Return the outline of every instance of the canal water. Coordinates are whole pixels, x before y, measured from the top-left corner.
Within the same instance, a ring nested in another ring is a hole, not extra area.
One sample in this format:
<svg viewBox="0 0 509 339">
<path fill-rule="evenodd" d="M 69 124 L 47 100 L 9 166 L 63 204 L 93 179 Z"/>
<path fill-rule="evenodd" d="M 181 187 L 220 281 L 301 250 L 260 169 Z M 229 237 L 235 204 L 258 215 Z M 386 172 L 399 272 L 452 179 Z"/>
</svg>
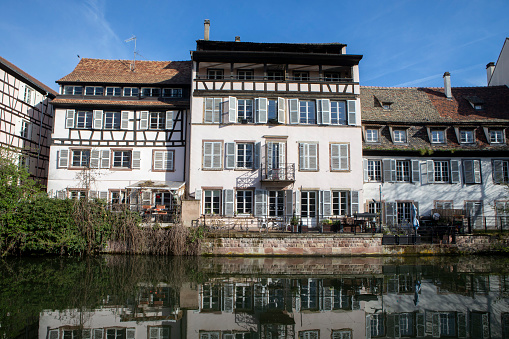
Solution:
<svg viewBox="0 0 509 339">
<path fill-rule="evenodd" d="M 502 257 L 437 257 L 405 258 L 176 258 L 141 256 L 101 256 L 90 258 L 12 258 L 0 260 L 0 338 L 96 339 L 147 338 L 151 339 L 182 338 L 211 339 L 337 339 L 372 338 L 509 338 L 509 259 Z"/>
</svg>

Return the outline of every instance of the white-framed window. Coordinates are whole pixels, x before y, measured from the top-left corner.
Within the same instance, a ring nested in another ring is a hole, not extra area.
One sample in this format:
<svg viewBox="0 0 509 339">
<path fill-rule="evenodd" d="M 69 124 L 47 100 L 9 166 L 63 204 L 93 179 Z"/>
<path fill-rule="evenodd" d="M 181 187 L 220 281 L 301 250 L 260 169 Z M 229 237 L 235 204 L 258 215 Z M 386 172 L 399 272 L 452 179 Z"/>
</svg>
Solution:
<svg viewBox="0 0 509 339">
<path fill-rule="evenodd" d="M 332 335 L 331 339 L 351 339 L 353 338 L 352 333 L 353 333 L 351 329 L 342 329 L 340 330 L 332 330 Z"/>
<path fill-rule="evenodd" d="M 299 339 L 319 339 L 319 330 L 309 330 L 305 331 L 299 331 L 298 336 Z"/>
<path fill-rule="evenodd" d="M 77 111 L 76 114 L 76 126 L 74 127 L 81 129 L 90 129 L 92 128 L 93 120 L 93 112 L 91 111 Z"/>
<path fill-rule="evenodd" d="M 316 115 L 315 101 L 313 100 L 299 100 L 299 123 L 302 124 L 317 124 Z"/>
<path fill-rule="evenodd" d="M 139 94 L 139 88 L 135 87 L 124 87 L 123 90 L 123 96 L 132 97 L 137 97 Z"/>
<path fill-rule="evenodd" d="M 36 91 L 32 88 L 27 85 L 25 85 L 23 99 L 24 102 L 30 105 L 33 105 L 35 101 L 35 99 Z"/>
<path fill-rule="evenodd" d="M 142 87 L 141 92 L 142 97 L 160 97 L 161 95 L 161 89 L 159 88 L 143 88 Z"/>
<path fill-rule="evenodd" d="M 372 142 L 374 143 L 379 141 L 379 130 L 375 128 L 370 128 L 366 129 L 366 142 Z"/>
<path fill-rule="evenodd" d="M 372 181 L 379 182 L 382 180 L 382 164 L 381 160 L 376 160 L 368 159 L 366 164 L 367 166 L 367 177 L 368 181 Z"/>
<path fill-rule="evenodd" d="M 495 184 L 502 184 L 509 183 L 509 161 L 507 160 L 493 160 L 492 166 L 493 170 L 493 180 Z"/>
<path fill-rule="evenodd" d="M 391 103 L 387 102 L 383 102 L 382 104 L 382 108 L 385 110 L 390 110 L 391 108 Z"/>
<path fill-rule="evenodd" d="M 31 139 L 32 124 L 28 121 L 23 119 L 21 122 L 20 136 L 25 139 Z"/>
<path fill-rule="evenodd" d="M 73 149 L 72 152 L 71 166 L 74 167 L 80 167 L 84 168 L 89 167 L 90 163 L 90 150 L 88 149 Z"/>
<path fill-rule="evenodd" d="M 399 182 L 410 182 L 410 161 L 408 160 L 397 160 L 396 163 L 396 181 Z"/>
<path fill-rule="evenodd" d="M 113 158 L 112 167 L 115 168 L 122 168 L 129 169 L 131 168 L 131 164 L 132 152 L 129 150 L 116 150 L 112 152 L 113 154 Z"/>
<path fill-rule="evenodd" d="M 253 191 L 251 190 L 237 190 L 236 195 L 236 213 L 239 214 L 252 214 L 253 206 Z"/>
<path fill-rule="evenodd" d="M 350 169 L 349 164 L 349 144 L 330 144 L 331 167 L 331 171 L 345 171 Z"/>
<path fill-rule="evenodd" d="M 468 144 L 473 143 L 474 143 L 474 132 L 473 130 L 461 129 L 460 132 L 460 143 Z"/>
<path fill-rule="evenodd" d="M 438 183 L 442 182 L 443 183 L 448 183 L 450 180 L 449 161 L 445 160 L 446 161 L 440 160 L 435 160 L 434 162 L 433 160 L 434 172 L 434 182 Z"/>
<path fill-rule="evenodd" d="M 150 113 L 149 129 L 165 129 L 166 125 L 166 112 L 150 112 L 149 115 Z"/>
<path fill-rule="evenodd" d="M 104 94 L 104 87 L 94 86 L 86 86 L 85 89 L 85 95 L 90 96 L 103 96 Z"/>
<path fill-rule="evenodd" d="M 504 141 L 503 130 L 490 129 L 489 131 L 490 141 L 491 144 L 496 144 L 503 143 Z"/>
<path fill-rule="evenodd" d="M 72 199 L 87 199 L 87 191 L 83 190 L 70 190 L 69 193 L 69 197 Z"/>
<path fill-rule="evenodd" d="M 304 171 L 318 171 L 318 143 L 299 143 L 299 170 Z"/>
<path fill-rule="evenodd" d="M 236 167 L 239 168 L 246 168 L 250 169 L 253 168 L 253 143 L 236 143 Z"/>
<path fill-rule="evenodd" d="M 174 151 L 159 151 L 155 150 L 153 154 L 153 166 L 154 170 L 167 171 L 173 171 L 174 169 Z"/>
<path fill-rule="evenodd" d="M 396 143 L 406 143 L 407 141 L 407 133 L 406 129 L 394 129 L 393 132 L 393 142 Z"/>
<path fill-rule="evenodd" d="M 104 129 L 117 130 L 121 129 L 121 112 L 113 112 L 105 111 L 104 114 Z"/>
<path fill-rule="evenodd" d="M 412 206 L 412 202 L 397 202 L 397 220 L 398 224 L 407 223 L 412 223 L 412 217 L 411 212 Z"/>
<path fill-rule="evenodd" d="M 170 327 L 168 326 L 150 326 L 149 329 L 149 339 L 170 339 Z"/>
<path fill-rule="evenodd" d="M 348 215 L 349 213 L 349 191 L 332 191 L 332 215 L 338 216 L 339 215 Z"/>
<path fill-rule="evenodd" d="M 377 214 L 381 212 L 381 205 L 380 201 L 368 201 L 367 205 L 367 209 L 368 213 L 370 213 Z"/>
<path fill-rule="evenodd" d="M 122 89 L 119 87 L 106 87 L 106 96 L 121 96 L 122 92 Z"/>
<path fill-rule="evenodd" d="M 203 193 L 203 198 L 204 214 L 211 215 L 213 214 L 218 215 L 220 214 L 221 200 L 221 190 L 204 190 Z"/>
<path fill-rule="evenodd" d="M 475 110 L 481 110 L 483 109 L 483 105 L 481 104 L 475 104 L 474 107 Z"/>
<path fill-rule="evenodd" d="M 309 81 L 309 72 L 305 71 L 295 71 L 293 72 L 294 80 L 297 81 Z"/>
<path fill-rule="evenodd" d="M 435 209 L 453 209 L 453 201 L 449 200 L 435 200 L 434 203 Z"/>
<path fill-rule="evenodd" d="M 237 79 L 242 80 L 252 80 L 254 77 L 254 71 L 252 70 L 238 70 L 237 73 Z"/>
<path fill-rule="evenodd" d="M 182 97 L 182 89 L 180 88 L 163 88 L 163 97 L 175 98 L 179 98 Z"/>
<path fill-rule="evenodd" d="M 309 217 L 312 218 L 316 217 L 317 206 L 318 202 L 318 192 L 314 191 L 301 191 L 301 217 L 305 218 Z"/>
<path fill-rule="evenodd" d="M 268 206 L 269 212 L 269 216 L 274 217 L 283 217 L 284 215 L 285 192 L 286 191 L 280 190 L 272 190 L 268 192 L 269 203 Z"/>
<path fill-rule="evenodd" d="M 222 161 L 221 163 L 222 155 L 222 141 L 204 141 L 203 144 L 203 170 L 218 170 L 222 168 Z"/>
<path fill-rule="evenodd" d="M 82 95 L 83 93 L 83 87 L 81 86 L 64 86 L 64 95 Z"/>
<path fill-rule="evenodd" d="M 463 161 L 463 176 L 465 184 L 480 184 L 482 179 L 481 172 L 481 165 L 480 160 L 475 159 L 475 160 L 466 159 L 464 160 Z"/>
<path fill-rule="evenodd" d="M 267 80 L 280 81 L 281 81 L 285 79 L 284 72 L 285 71 L 277 70 L 268 70 L 267 73 Z"/>
<path fill-rule="evenodd" d="M 445 143 L 445 131 L 443 130 L 431 130 L 431 143 Z"/>
<path fill-rule="evenodd" d="M 330 101 L 330 112 L 331 116 L 330 121 L 332 125 L 346 125 L 347 123 L 346 106 L 346 101 Z"/>
<path fill-rule="evenodd" d="M 248 122 L 253 122 L 253 99 L 238 99 L 237 101 L 238 105 L 237 110 L 238 121 L 241 122 L 244 120 Z"/>
<path fill-rule="evenodd" d="M 133 328 L 107 328 L 106 331 L 106 338 L 104 339 L 130 339 L 135 338 L 135 329 Z"/>
<path fill-rule="evenodd" d="M 207 72 L 207 78 L 213 80 L 223 79 L 224 77 L 224 70 L 222 69 L 208 69 Z"/>
</svg>

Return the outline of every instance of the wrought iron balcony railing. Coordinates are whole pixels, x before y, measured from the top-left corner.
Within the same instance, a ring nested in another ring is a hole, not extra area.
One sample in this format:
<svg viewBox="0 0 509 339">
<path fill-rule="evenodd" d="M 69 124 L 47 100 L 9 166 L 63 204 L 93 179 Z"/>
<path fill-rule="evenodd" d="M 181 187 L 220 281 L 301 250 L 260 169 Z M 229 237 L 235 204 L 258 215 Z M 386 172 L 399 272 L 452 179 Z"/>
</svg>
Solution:
<svg viewBox="0 0 509 339">
<path fill-rule="evenodd" d="M 262 166 L 262 181 L 267 181 L 276 182 L 280 181 L 282 182 L 295 181 L 295 163 L 286 163 L 285 164 L 281 164 L 276 168 L 270 168 L 266 166 Z"/>
</svg>

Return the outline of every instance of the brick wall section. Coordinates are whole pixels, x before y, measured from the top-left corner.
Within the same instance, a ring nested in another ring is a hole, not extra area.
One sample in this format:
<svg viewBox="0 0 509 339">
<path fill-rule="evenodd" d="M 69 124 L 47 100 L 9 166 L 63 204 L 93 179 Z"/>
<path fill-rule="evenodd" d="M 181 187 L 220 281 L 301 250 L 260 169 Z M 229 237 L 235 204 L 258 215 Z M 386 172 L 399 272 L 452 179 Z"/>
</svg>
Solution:
<svg viewBox="0 0 509 339">
<path fill-rule="evenodd" d="M 347 235 L 336 236 L 316 234 L 285 236 L 266 234 L 265 235 L 249 236 L 242 235 L 238 236 L 222 237 L 220 236 L 210 237 L 201 242 L 201 255 L 232 255 L 255 256 L 287 255 L 290 256 L 347 256 L 358 255 L 362 256 L 382 254 L 381 235 L 359 235 L 355 236 Z"/>
</svg>

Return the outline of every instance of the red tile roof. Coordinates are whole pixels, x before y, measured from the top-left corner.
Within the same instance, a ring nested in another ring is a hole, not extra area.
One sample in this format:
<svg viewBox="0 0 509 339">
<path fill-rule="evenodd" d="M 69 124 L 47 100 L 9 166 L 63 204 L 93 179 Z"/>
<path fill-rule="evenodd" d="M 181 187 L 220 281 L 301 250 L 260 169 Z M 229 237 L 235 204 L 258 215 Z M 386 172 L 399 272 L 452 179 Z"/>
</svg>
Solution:
<svg viewBox="0 0 509 339">
<path fill-rule="evenodd" d="M 94 100 L 72 99 L 66 99 L 58 97 L 51 102 L 53 106 L 78 105 L 99 105 L 106 106 L 139 107 L 151 106 L 160 107 L 189 107 L 189 101 L 183 100 L 167 102 L 162 101 L 150 100 Z"/>
<path fill-rule="evenodd" d="M 0 57 L 0 65 L 5 67 L 9 69 L 20 76 L 24 79 L 24 82 L 28 82 L 30 86 L 31 85 L 38 88 L 40 90 L 47 93 L 51 96 L 56 96 L 58 93 L 38 80 L 33 77 L 2 57 Z"/>
<path fill-rule="evenodd" d="M 131 71 L 132 60 L 111 60 L 83 58 L 72 72 L 57 81 L 57 83 L 107 83 L 130 84 L 150 84 L 154 85 L 169 84 L 191 84 L 191 61 L 136 61 L 134 71 Z"/>
</svg>

